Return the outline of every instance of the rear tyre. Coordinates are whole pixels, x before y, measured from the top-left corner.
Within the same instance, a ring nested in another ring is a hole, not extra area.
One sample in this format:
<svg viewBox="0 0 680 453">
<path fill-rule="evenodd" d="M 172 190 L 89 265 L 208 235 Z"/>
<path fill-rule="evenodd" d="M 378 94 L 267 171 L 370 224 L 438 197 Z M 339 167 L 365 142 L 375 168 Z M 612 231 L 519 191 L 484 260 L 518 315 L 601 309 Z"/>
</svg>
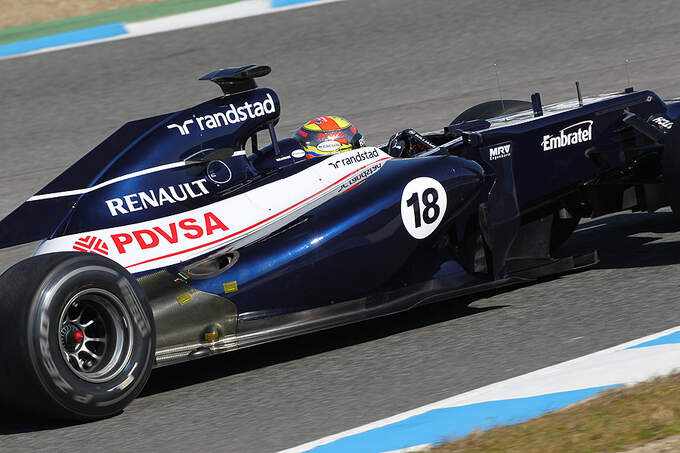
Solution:
<svg viewBox="0 0 680 453">
<path fill-rule="evenodd" d="M 0 369 L 0 402 L 28 414 L 66 420 L 88 421 L 116 415 L 138 395 L 150 376 L 155 350 L 155 336 L 152 312 L 137 281 L 123 268 L 113 261 L 99 255 L 67 252 L 42 255 L 29 258 L 15 265 L 0 276 L 0 290 L 3 296 L 0 302 L 0 349 L 3 365 Z"/>
<path fill-rule="evenodd" d="M 456 124 L 464 121 L 481 120 L 489 119 L 504 115 L 532 109 L 532 105 L 530 102 L 518 100 L 495 100 L 482 103 L 469 108 L 454 118 L 450 124 Z"/>
<path fill-rule="evenodd" d="M 680 224 L 680 128 L 679 121 L 676 120 L 670 131 L 669 135 L 666 138 L 666 142 L 662 160 L 662 170 L 665 188 L 675 221 Z"/>
</svg>

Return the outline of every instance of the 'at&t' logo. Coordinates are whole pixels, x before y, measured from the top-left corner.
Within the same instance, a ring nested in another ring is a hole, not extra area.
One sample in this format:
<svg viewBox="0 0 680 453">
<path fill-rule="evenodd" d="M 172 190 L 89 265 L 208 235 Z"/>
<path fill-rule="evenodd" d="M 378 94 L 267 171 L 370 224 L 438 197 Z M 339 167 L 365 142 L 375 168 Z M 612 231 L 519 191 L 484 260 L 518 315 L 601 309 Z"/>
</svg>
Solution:
<svg viewBox="0 0 680 453">
<path fill-rule="evenodd" d="M 106 256 L 108 255 L 108 247 L 104 241 L 100 239 L 95 236 L 85 236 L 76 240 L 72 248 L 77 251 L 93 253 L 100 254 Z"/>
</svg>

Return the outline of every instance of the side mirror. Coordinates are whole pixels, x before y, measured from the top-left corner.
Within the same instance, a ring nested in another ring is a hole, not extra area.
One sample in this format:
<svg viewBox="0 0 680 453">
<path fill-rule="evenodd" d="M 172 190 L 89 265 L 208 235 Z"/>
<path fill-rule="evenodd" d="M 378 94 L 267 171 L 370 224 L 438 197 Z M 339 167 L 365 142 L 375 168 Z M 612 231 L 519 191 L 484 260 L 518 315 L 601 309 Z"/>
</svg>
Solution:
<svg viewBox="0 0 680 453">
<path fill-rule="evenodd" d="M 228 165 L 224 162 L 220 160 L 213 160 L 208 163 L 206 170 L 206 174 L 208 179 L 213 183 L 217 185 L 224 184 L 230 181 L 232 177 L 232 172 Z"/>
</svg>

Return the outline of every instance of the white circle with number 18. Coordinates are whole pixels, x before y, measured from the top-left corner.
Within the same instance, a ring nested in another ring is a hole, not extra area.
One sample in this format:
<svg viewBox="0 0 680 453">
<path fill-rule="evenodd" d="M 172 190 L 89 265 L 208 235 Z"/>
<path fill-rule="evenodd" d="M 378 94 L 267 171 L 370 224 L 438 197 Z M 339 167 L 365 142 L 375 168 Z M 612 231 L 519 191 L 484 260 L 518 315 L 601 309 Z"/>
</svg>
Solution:
<svg viewBox="0 0 680 453">
<path fill-rule="evenodd" d="M 429 177 L 420 177 L 410 181 L 405 187 L 402 194 L 401 203 L 401 215 L 404 226 L 410 235 L 417 239 L 423 239 L 427 237 L 436 229 L 443 219 L 447 205 L 447 195 L 445 189 L 439 181 Z"/>
</svg>

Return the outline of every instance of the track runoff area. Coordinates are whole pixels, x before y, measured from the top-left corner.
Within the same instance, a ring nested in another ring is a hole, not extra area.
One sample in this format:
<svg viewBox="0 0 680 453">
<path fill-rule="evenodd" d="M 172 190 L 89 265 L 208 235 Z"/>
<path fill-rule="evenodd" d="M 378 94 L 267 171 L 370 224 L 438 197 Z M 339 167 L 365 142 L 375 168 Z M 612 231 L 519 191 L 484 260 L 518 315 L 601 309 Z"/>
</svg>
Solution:
<svg viewBox="0 0 680 453">
<path fill-rule="evenodd" d="M 465 436 L 473 431 L 522 422 L 588 398 L 606 389 L 637 383 L 651 378 L 668 374 L 680 367 L 680 326 L 575 359 L 483 387 L 365 425 L 281 451 L 280 453 L 315 452 L 399 452 L 414 451 Z M 232 4 L 139 22 L 115 23 L 8 44 L 0 46 L 0 58 L 14 57 L 198 26 L 339 0 L 308 1 L 304 0 L 243 0 Z"/>
<path fill-rule="evenodd" d="M 499 426 L 520 423 L 589 398 L 605 390 L 626 385 L 632 385 L 652 378 L 666 375 L 680 368 L 680 326 L 568 361 L 467 392 L 381 420 L 279 452 L 284 453 L 336 453 L 351 452 L 358 453 L 409 452 L 421 450 L 468 435 L 473 432 Z"/>
<path fill-rule="evenodd" d="M 96 25 L 61 33 L 56 33 L 31 39 L 27 39 L 0 45 L 0 59 L 9 58 L 111 41 L 205 25 L 259 15 L 333 2 L 341 0 L 232 0 L 228 4 L 141 21 L 117 22 Z"/>
</svg>

